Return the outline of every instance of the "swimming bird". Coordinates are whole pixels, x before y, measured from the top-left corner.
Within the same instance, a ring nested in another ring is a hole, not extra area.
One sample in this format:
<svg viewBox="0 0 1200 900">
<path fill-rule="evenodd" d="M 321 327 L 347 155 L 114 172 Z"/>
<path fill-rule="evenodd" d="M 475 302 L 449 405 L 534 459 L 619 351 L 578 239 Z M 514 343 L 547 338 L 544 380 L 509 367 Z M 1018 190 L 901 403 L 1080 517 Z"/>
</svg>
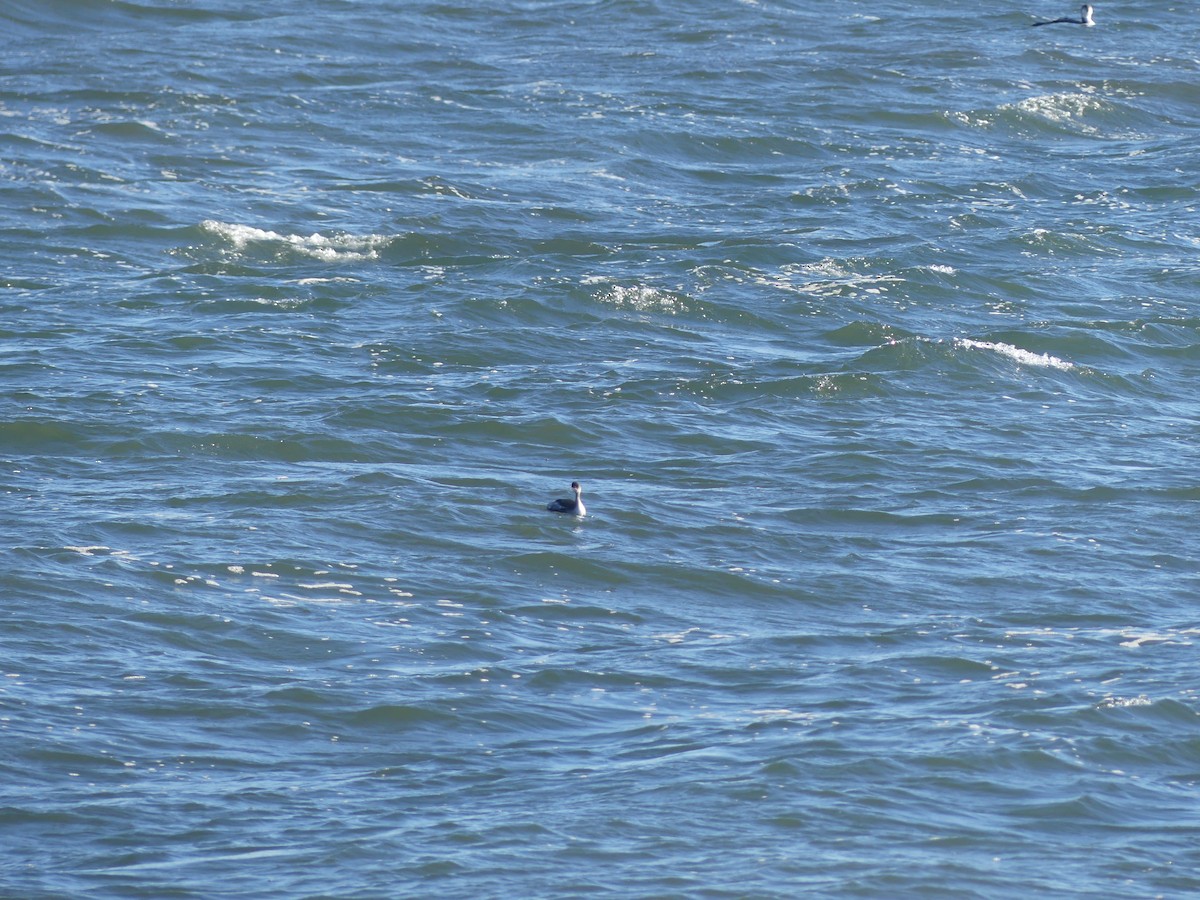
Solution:
<svg viewBox="0 0 1200 900">
<path fill-rule="evenodd" d="M 582 490 L 581 485 L 576 481 L 571 482 L 571 488 L 574 493 L 573 499 L 557 499 L 548 504 L 547 510 L 564 513 L 571 513 L 578 517 L 583 517 L 586 513 L 586 509 L 581 497 Z"/>
<path fill-rule="evenodd" d="M 1081 7 L 1081 14 L 1079 18 L 1067 16 L 1061 17 L 1054 20 L 1040 21 L 1032 23 L 1033 26 L 1061 23 L 1078 24 L 1086 26 L 1092 26 L 1095 24 L 1093 18 L 1093 9 L 1091 5 L 1084 3 Z"/>
</svg>

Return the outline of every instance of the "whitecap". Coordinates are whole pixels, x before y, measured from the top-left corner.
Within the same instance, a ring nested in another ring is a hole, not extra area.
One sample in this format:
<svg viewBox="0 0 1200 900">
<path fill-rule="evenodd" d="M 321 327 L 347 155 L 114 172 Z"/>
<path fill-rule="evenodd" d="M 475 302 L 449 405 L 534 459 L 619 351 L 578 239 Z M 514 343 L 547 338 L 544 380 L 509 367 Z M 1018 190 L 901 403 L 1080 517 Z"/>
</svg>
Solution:
<svg viewBox="0 0 1200 900">
<path fill-rule="evenodd" d="M 1144 694 L 1134 697 L 1117 697 L 1113 696 L 1107 697 L 1098 704 L 1098 708 L 1105 709 L 1115 709 L 1146 706 L 1152 706 L 1154 701 Z"/>
<path fill-rule="evenodd" d="M 1099 111 L 1103 106 L 1103 102 L 1100 98 L 1085 93 L 1061 92 L 1027 98 L 1013 104 L 1007 104 L 1000 109 L 1010 108 L 1026 114 L 1033 115 L 1057 125 L 1080 124 L 1080 119 L 1091 112 Z M 1095 128 L 1085 128 L 1086 131 L 1095 131 Z"/>
<path fill-rule="evenodd" d="M 687 311 L 684 300 L 674 294 L 643 284 L 624 285 L 611 283 L 596 293 L 596 299 L 600 302 L 626 309 L 630 309 L 640 312 L 661 312 L 671 314 L 678 314 Z M 597 281 L 589 281 L 585 278 L 585 283 L 597 283 Z"/>
<path fill-rule="evenodd" d="M 786 265 L 773 273 L 760 273 L 751 278 L 754 282 L 764 286 L 804 295 L 825 296 L 844 296 L 847 291 L 871 294 L 880 294 L 888 291 L 890 285 L 904 282 L 902 277 L 889 274 L 861 273 L 853 270 L 841 261 L 827 258 L 817 263 Z"/>
<path fill-rule="evenodd" d="M 201 229 L 217 236 L 238 252 L 245 252 L 254 245 L 289 249 L 299 254 L 326 262 L 335 262 L 377 259 L 381 251 L 393 240 L 392 236 L 373 234 L 359 236 L 348 234 L 337 234 L 330 236 L 315 232 L 309 235 L 285 234 L 242 224 L 221 222 L 214 220 L 205 220 L 200 225 Z"/>
<path fill-rule="evenodd" d="M 1122 635 L 1127 639 L 1120 641 L 1120 646 L 1135 649 L 1161 644 L 1183 645 L 1190 646 L 1191 642 L 1185 639 L 1181 639 L 1171 633 L 1146 632 L 1148 633 Z"/>
<path fill-rule="evenodd" d="M 957 346 L 972 349 L 991 351 L 1009 358 L 1022 365 L 1065 370 L 1070 370 L 1076 368 L 1073 363 L 1048 354 L 1040 354 L 1017 347 L 1013 345 L 1001 342 L 990 342 L 967 339 L 960 339 L 955 342 Z"/>
</svg>

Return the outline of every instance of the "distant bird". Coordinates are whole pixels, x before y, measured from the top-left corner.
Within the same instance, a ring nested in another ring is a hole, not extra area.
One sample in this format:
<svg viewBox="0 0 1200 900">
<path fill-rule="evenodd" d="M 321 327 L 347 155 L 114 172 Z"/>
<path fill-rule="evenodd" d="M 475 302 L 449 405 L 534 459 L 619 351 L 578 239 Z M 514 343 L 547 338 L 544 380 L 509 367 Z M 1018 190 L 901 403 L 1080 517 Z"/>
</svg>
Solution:
<svg viewBox="0 0 1200 900">
<path fill-rule="evenodd" d="M 1067 16 L 1061 17 L 1054 20 L 1040 21 L 1032 23 L 1033 26 L 1037 26 L 1060 23 L 1077 24 L 1087 26 L 1092 26 L 1095 24 L 1093 18 L 1093 9 L 1091 5 L 1084 3 L 1081 7 L 1081 14 L 1078 18 Z"/>
<path fill-rule="evenodd" d="M 570 513 L 582 518 L 586 513 L 586 509 L 581 497 L 582 490 L 581 485 L 576 481 L 571 482 L 571 488 L 574 493 L 574 497 L 569 499 L 557 499 L 548 504 L 547 510 L 562 513 Z"/>
</svg>

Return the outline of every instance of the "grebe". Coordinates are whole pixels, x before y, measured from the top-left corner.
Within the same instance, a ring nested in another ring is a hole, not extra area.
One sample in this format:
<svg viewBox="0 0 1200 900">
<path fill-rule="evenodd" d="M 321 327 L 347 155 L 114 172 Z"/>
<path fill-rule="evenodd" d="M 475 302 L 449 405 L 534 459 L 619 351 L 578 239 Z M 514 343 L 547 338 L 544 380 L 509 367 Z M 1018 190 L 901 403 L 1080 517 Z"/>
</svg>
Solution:
<svg viewBox="0 0 1200 900">
<path fill-rule="evenodd" d="M 1093 18 L 1093 9 L 1091 5 L 1084 3 L 1081 7 L 1081 14 L 1079 18 L 1067 16 L 1053 20 L 1034 22 L 1033 26 L 1061 23 L 1078 24 L 1086 26 L 1092 26 L 1095 24 Z"/>
<path fill-rule="evenodd" d="M 574 493 L 574 499 L 557 499 L 548 504 L 547 510 L 562 513 L 571 513 L 582 518 L 586 513 L 586 509 L 581 497 L 582 488 L 576 480 L 571 483 L 571 488 Z"/>
</svg>

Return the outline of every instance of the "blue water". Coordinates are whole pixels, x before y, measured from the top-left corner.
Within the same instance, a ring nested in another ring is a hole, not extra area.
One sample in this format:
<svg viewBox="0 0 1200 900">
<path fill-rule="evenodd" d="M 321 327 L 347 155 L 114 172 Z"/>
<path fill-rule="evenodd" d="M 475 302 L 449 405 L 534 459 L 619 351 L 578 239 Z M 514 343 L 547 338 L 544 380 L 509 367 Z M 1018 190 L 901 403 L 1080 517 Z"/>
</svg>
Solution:
<svg viewBox="0 0 1200 900">
<path fill-rule="evenodd" d="M 1200 315 L 1200 61 L 1191 9 L 1159 1 L 1097 7 L 1095 28 L 1028 25 L 1076 11 L 1070 2 L 953 9 L 934 3 L 623 0 L 454 2 L 9 0 L 0 7 L 0 889 L 2 897 L 1178 897 L 1200 892 L 1200 698 L 1197 694 Z M 582 520 L 545 511 L 577 478 L 590 512 Z"/>
</svg>

